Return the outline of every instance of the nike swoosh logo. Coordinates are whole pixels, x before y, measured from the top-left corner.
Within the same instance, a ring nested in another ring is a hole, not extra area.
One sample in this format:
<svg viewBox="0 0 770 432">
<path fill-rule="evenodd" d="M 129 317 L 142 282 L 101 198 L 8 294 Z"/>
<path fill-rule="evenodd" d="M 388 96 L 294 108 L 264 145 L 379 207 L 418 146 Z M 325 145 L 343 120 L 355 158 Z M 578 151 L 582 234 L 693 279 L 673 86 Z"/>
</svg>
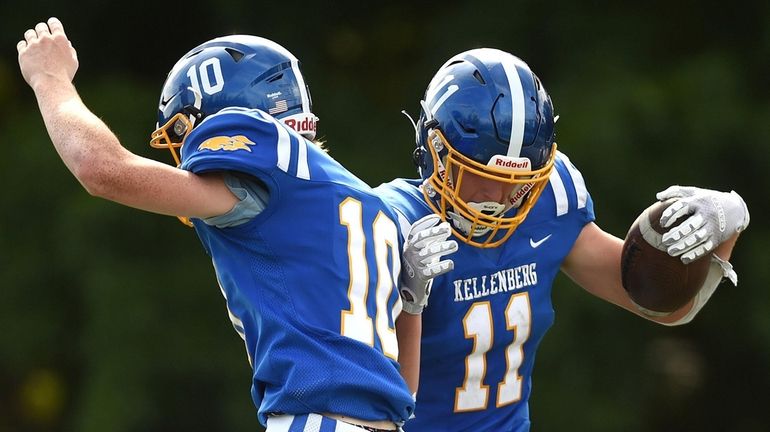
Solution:
<svg viewBox="0 0 770 432">
<path fill-rule="evenodd" d="M 164 106 L 173 98 L 181 93 L 182 91 L 180 90 L 166 98 L 162 94 L 160 105 Z"/>
<path fill-rule="evenodd" d="M 549 239 L 552 235 L 553 234 L 550 234 L 538 241 L 534 241 L 531 237 L 530 240 L 530 244 L 532 248 L 536 248 Z"/>
</svg>

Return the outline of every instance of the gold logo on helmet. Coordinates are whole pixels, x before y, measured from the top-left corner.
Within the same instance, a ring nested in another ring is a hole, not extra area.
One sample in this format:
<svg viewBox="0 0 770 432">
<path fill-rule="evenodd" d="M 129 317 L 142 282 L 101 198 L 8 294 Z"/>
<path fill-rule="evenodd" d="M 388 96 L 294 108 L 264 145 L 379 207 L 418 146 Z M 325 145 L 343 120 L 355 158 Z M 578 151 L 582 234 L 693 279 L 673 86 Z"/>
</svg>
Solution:
<svg viewBox="0 0 770 432">
<path fill-rule="evenodd" d="M 251 152 L 250 146 L 256 144 L 245 136 L 241 135 L 232 137 L 224 136 L 215 137 L 208 139 L 199 145 L 198 151 L 204 150 L 219 151 L 219 150 L 230 151 L 244 150 Z"/>
</svg>

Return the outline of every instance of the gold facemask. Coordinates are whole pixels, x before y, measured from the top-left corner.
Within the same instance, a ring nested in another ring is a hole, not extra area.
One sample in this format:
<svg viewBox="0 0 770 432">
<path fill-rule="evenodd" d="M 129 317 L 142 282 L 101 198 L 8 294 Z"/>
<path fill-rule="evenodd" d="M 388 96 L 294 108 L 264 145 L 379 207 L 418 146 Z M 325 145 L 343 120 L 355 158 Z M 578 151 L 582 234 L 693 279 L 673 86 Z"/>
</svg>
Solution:
<svg viewBox="0 0 770 432">
<path fill-rule="evenodd" d="M 423 192 L 426 200 L 433 211 L 440 215 L 447 222 L 450 212 L 460 216 L 469 223 L 467 233 L 461 231 L 450 221 L 454 234 L 462 241 L 473 246 L 483 248 L 491 248 L 499 246 L 507 240 L 524 220 L 546 186 L 554 164 L 557 145 L 553 144 L 549 159 L 543 168 L 531 171 L 513 171 L 485 165 L 468 158 L 454 149 L 438 129 L 430 129 L 427 142 L 433 163 L 433 172 L 424 185 Z M 486 214 L 470 205 L 459 196 L 463 179 L 467 173 L 486 179 L 501 183 L 507 187 L 513 186 L 513 190 L 505 203 L 505 210 L 496 215 Z M 520 201 L 514 216 L 505 216 L 512 207 Z M 442 146 L 448 151 L 443 161 L 438 156 Z M 482 235 L 474 234 L 482 230 Z"/>
<path fill-rule="evenodd" d="M 188 115 L 181 113 L 177 113 L 172 117 L 163 125 L 158 127 L 152 134 L 150 144 L 151 147 L 161 149 L 166 148 L 170 151 L 177 167 L 182 163 L 176 149 L 181 148 L 185 139 L 193 127 L 192 123 Z"/>
</svg>

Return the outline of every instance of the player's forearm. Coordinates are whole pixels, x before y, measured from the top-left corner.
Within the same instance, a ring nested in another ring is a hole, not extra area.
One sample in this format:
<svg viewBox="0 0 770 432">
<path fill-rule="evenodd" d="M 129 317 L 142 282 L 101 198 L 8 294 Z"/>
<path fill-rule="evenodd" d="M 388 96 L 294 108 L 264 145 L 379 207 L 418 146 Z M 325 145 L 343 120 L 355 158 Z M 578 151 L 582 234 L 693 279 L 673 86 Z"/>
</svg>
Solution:
<svg viewBox="0 0 770 432">
<path fill-rule="evenodd" d="M 224 183 L 220 175 L 214 174 L 197 176 L 172 166 L 136 155 L 124 148 L 110 129 L 83 104 L 72 84 L 51 79 L 47 82 L 36 84 L 34 88 L 47 130 L 56 149 L 64 163 L 88 192 L 92 195 L 136 208 L 161 214 L 206 217 L 221 215 L 233 208 L 237 200 Z"/>
<path fill-rule="evenodd" d="M 46 128 L 53 144 L 65 165 L 89 192 L 95 195 L 101 195 L 108 172 L 118 168 L 116 161 L 124 151 L 118 140 L 108 127 L 83 104 L 74 86 L 69 82 L 61 81 L 52 76 L 50 79 L 37 81 L 34 89 Z"/>
<path fill-rule="evenodd" d="M 422 329 L 421 315 L 412 315 L 405 313 L 401 313 L 396 321 L 396 329 L 399 348 L 399 362 L 401 369 L 401 374 L 412 393 L 416 393 L 418 388 L 419 376 L 420 352 L 420 341 Z"/>
</svg>

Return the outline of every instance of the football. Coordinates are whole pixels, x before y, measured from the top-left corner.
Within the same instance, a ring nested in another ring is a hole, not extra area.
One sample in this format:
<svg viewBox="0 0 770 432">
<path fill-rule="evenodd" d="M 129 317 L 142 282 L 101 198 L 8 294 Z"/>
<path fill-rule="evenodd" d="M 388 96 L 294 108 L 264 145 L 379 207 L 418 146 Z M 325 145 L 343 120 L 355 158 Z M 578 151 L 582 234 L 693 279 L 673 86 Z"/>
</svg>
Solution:
<svg viewBox="0 0 770 432">
<path fill-rule="evenodd" d="M 660 218 L 663 212 L 675 200 L 668 200 L 663 202 L 658 201 L 644 210 L 631 226 L 626 236 L 623 247 L 621 261 L 622 284 L 632 300 L 643 313 L 654 316 L 665 316 L 685 305 L 692 299 L 702 286 L 709 271 L 710 259 L 707 255 L 686 265 L 678 258 L 670 256 L 662 245 L 659 250 L 655 245 L 659 245 L 663 234 L 669 229 L 661 227 Z M 673 227 L 684 221 L 687 217 L 682 217 L 674 223 Z"/>
</svg>

